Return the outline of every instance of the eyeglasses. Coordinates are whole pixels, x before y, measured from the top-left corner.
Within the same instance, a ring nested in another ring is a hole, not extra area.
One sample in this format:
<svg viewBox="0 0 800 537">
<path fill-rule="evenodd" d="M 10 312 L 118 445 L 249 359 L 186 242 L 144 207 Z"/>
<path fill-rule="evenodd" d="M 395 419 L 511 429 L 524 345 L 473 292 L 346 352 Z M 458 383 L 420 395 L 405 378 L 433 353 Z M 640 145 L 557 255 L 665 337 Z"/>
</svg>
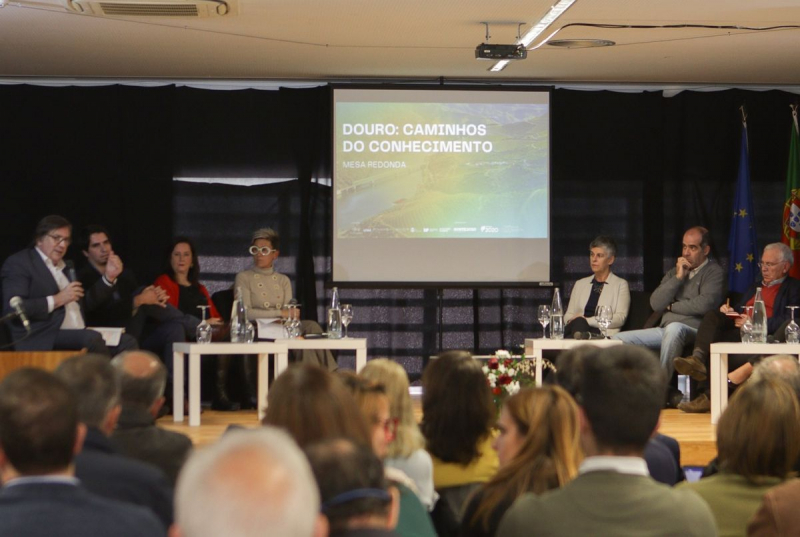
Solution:
<svg viewBox="0 0 800 537">
<path fill-rule="evenodd" d="M 250 247 L 249 251 L 251 255 L 255 255 L 259 254 L 264 256 L 269 255 L 274 252 L 277 252 L 277 250 L 266 246 L 262 247 L 258 247 L 254 245 Z"/>
<path fill-rule="evenodd" d="M 47 236 L 54 240 L 56 244 L 57 245 L 66 244 L 68 247 L 71 243 L 71 238 L 69 237 L 63 237 L 59 235 L 48 234 Z"/>
<path fill-rule="evenodd" d="M 781 264 L 781 262 L 776 263 L 766 262 L 760 262 L 756 265 L 760 268 L 765 267 L 768 269 L 772 269 Z"/>
</svg>

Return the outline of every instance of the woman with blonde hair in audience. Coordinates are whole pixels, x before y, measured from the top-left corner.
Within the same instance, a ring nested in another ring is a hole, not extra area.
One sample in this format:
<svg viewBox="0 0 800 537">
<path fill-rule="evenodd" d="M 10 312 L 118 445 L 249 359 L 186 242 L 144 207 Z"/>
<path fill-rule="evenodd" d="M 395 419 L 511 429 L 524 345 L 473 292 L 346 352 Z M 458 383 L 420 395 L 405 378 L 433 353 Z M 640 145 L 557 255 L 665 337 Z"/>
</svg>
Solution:
<svg viewBox="0 0 800 537">
<path fill-rule="evenodd" d="M 787 479 L 800 452 L 800 405 L 794 390 L 788 382 L 774 378 L 751 380 L 736 392 L 720 418 L 717 428 L 718 455 L 720 472 L 697 482 L 681 484 L 698 493 L 710 507 L 716 519 L 720 537 L 745 535 L 747 524 L 759 507 L 765 492 Z"/>
<path fill-rule="evenodd" d="M 539 494 L 562 486 L 576 476 L 581 459 L 578 407 L 568 392 L 557 386 L 547 386 L 542 388 L 523 389 L 506 401 L 501 411 L 497 424 L 499 435 L 495 438 L 494 445 L 499 457 L 500 468 L 495 476 L 470 499 L 462 519 L 460 536 L 494 536 L 504 513 L 518 497 L 528 492 Z"/>
<path fill-rule="evenodd" d="M 358 406 L 370 429 L 373 451 L 383 461 L 389 452 L 390 446 L 395 438 L 398 422 L 391 414 L 389 398 L 383 385 L 357 375 L 351 371 L 338 371 L 340 377 L 353 394 Z M 413 480 L 397 468 L 385 467 L 386 476 L 400 491 L 400 509 L 396 531 L 399 535 L 411 535 L 419 537 L 426 535 L 432 537 L 436 534 L 426 508 L 422 503 Z"/>
<path fill-rule="evenodd" d="M 431 510 L 436 498 L 433 486 L 433 473 L 431 457 L 425 449 L 425 442 L 414 415 L 413 406 L 409 391 L 409 381 L 405 369 L 397 363 L 385 358 L 371 359 L 358 375 L 383 385 L 389 400 L 391 415 L 396 422 L 396 429 L 394 439 L 389 445 L 385 465 L 402 471 L 413 480 L 422 502 Z"/>
</svg>

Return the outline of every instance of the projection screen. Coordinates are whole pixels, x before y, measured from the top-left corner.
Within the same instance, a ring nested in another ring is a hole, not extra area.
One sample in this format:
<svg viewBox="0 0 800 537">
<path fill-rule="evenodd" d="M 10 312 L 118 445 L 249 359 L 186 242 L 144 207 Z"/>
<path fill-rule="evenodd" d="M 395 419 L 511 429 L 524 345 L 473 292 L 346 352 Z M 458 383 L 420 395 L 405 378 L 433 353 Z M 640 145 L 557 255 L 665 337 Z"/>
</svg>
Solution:
<svg viewBox="0 0 800 537">
<path fill-rule="evenodd" d="M 550 125 L 549 90 L 371 89 L 337 87 L 333 91 L 333 282 L 343 283 L 419 285 L 476 284 L 518 285 L 549 281 L 550 275 Z"/>
</svg>

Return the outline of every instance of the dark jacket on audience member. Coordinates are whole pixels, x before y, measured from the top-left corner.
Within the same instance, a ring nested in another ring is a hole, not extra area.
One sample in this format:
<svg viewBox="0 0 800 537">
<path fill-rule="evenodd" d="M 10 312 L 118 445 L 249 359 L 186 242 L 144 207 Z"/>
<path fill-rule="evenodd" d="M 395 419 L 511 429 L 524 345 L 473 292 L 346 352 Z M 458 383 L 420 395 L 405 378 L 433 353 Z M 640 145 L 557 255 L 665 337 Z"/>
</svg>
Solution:
<svg viewBox="0 0 800 537">
<path fill-rule="evenodd" d="M 122 455 L 151 464 L 162 470 L 174 488 L 179 473 L 192 447 L 192 441 L 185 435 L 160 428 L 156 425 L 154 417 L 145 409 L 123 406 L 116 430 L 111 434 L 110 441 L 114 449 Z"/>
<path fill-rule="evenodd" d="M 82 451 L 75 457 L 75 475 L 86 489 L 100 496 L 146 507 L 156 515 L 167 530 L 173 521 L 173 491 L 164 473 L 154 466 L 119 455 L 114 451 L 108 438 L 98 429 L 89 426 Z"/>
<path fill-rule="evenodd" d="M 13 484 L 0 490 L 0 535 L 22 537 L 51 537 L 55 536 L 72 537 L 156 537 L 166 535 L 166 530 L 152 512 L 140 507 L 99 497 L 90 493 L 82 486 L 61 482 L 37 482 L 22 484 Z"/>
<path fill-rule="evenodd" d="M 675 439 L 665 435 L 658 434 L 648 442 L 644 451 L 644 458 L 647 464 L 651 477 L 659 482 L 672 486 L 685 479 L 684 473 L 680 465 L 680 447 Z"/>
</svg>

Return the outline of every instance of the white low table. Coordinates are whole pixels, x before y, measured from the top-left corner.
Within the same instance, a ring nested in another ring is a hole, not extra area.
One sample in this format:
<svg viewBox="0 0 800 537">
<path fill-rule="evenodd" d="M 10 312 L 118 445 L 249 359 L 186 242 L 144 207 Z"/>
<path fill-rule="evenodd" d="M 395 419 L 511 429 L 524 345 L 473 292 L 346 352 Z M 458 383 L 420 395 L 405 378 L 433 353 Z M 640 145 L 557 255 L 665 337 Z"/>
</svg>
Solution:
<svg viewBox="0 0 800 537">
<path fill-rule="evenodd" d="M 716 425 L 721 414 L 727 405 L 728 399 L 727 379 L 728 373 L 728 355 L 765 355 L 786 354 L 798 356 L 800 360 L 800 344 L 794 344 L 780 343 L 776 344 L 756 343 L 726 342 L 728 343 L 714 343 L 710 345 L 711 423 Z"/>
<path fill-rule="evenodd" d="M 258 354 L 258 389 L 257 402 L 259 419 L 263 418 L 268 390 L 269 356 L 275 355 L 275 378 L 288 367 L 288 352 L 286 344 L 269 342 L 239 343 L 226 343 L 222 342 L 205 344 L 191 343 L 173 343 L 173 414 L 175 422 L 182 422 L 184 417 L 184 355 L 189 354 L 189 426 L 200 426 L 200 359 L 204 355 Z"/>
<path fill-rule="evenodd" d="M 366 364 L 367 360 L 367 342 L 366 338 L 352 338 L 351 337 L 338 339 L 319 338 L 305 339 L 276 339 L 275 343 L 283 345 L 289 350 L 354 350 L 356 353 L 356 372 L 360 371 Z M 288 362 L 288 354 L 282 359 Z"/>
<path fill-rule="evenodd" d="M 533 357 L 535 364 L 535 382 L 536 386 L 541 386 L 542 382 L 543 350 L 565 350 L 584 345 L 589 345 L 601 347 L 609 347 L 623 344 L 621 340 L 607 339 L 590 339 L 586 340 L 566 339 L 557 339 L 529 338 L 525 340 L 525 353 L 526 357 Z"/>
</svg>

